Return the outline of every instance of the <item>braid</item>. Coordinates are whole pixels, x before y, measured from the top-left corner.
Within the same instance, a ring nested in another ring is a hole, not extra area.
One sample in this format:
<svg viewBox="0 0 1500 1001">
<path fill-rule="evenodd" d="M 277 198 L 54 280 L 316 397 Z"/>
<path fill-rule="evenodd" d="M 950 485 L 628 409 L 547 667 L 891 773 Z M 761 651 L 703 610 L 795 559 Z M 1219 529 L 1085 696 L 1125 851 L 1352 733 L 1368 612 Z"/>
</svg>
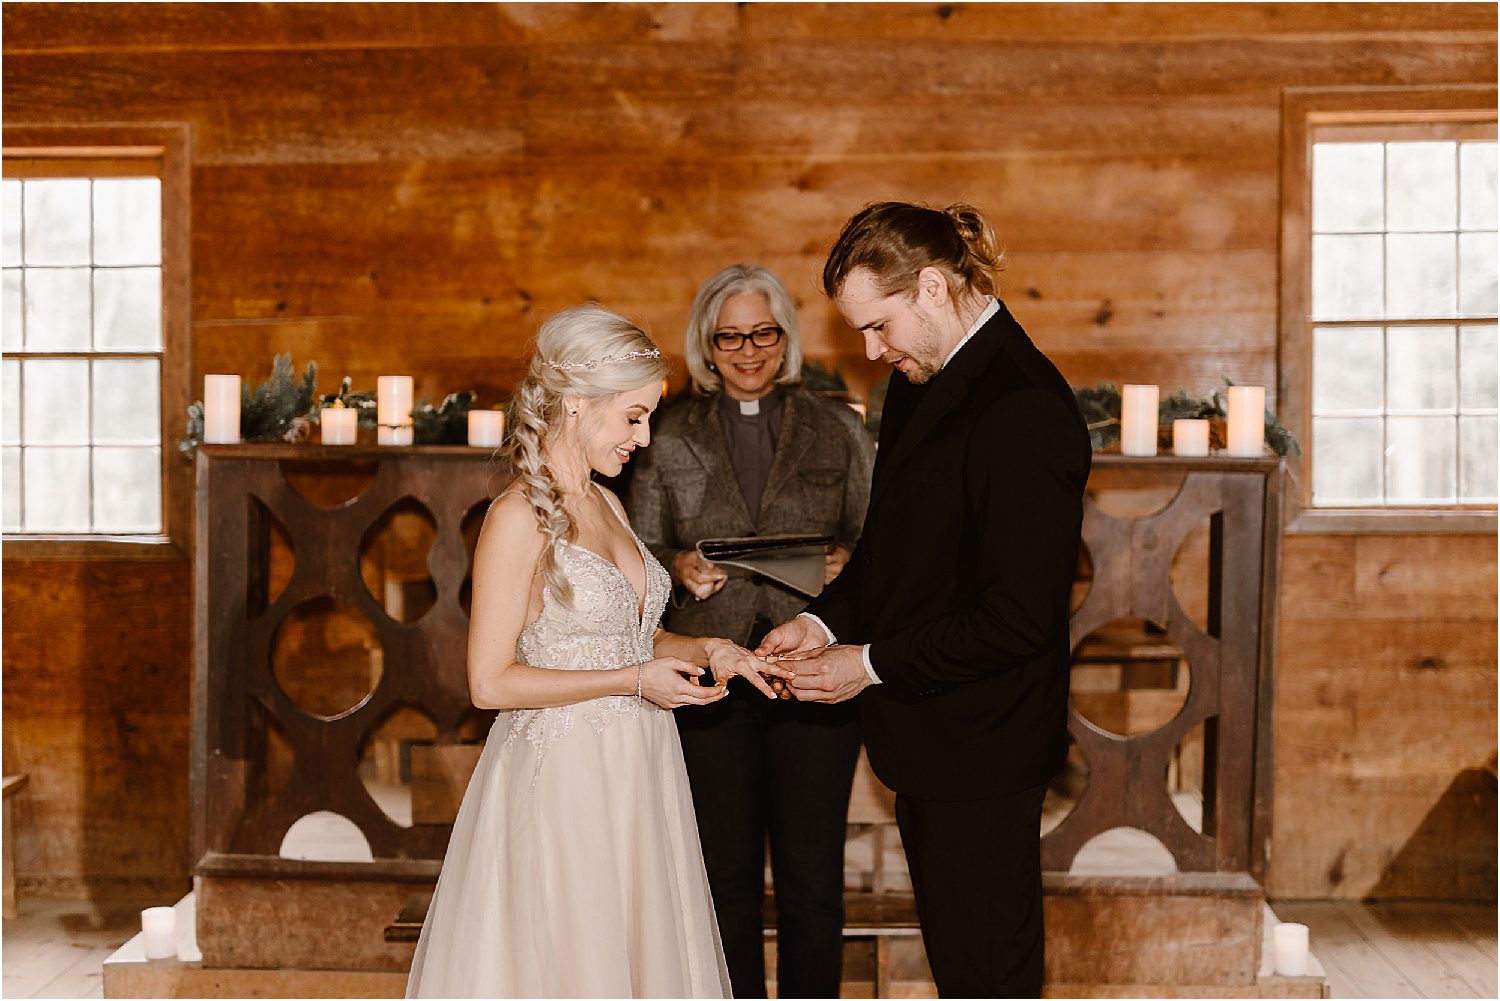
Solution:
<svg viewBox="0 0 1500 1001">
<path fill-rule="evenodd" d="M 511 404 L 510 438 L 507 451 L 513 467 L 546 541 L 538 562 L 537 572 L 557 599 L 565 605 L 571 604 L 572 590 L 557 561 L 556 550 L 558 541 L 573 539 L 574 525 L 564 506 L 562 493 L 545 460 L 543 450 L 551 429 L 560 426 L 561 397 L 550 393 L 532 373 L 522 382 Z"/>
</svg>

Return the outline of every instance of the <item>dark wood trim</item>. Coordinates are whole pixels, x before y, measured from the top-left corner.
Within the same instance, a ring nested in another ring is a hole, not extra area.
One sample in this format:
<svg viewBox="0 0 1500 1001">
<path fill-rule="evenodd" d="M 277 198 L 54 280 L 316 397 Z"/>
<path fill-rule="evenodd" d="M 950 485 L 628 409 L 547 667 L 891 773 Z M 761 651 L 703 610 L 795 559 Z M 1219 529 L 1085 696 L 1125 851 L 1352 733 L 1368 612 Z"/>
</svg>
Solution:
<svg viewBox="0 0 1500 1001">
<path fill-rule="evenodd" d="M 1319 89 L 1287 88 L 1282 96 L 1280 265 L 1276 400 L 1269 404 L 1308 451 L 1287 457 L 1286 531 L 1297 534 L 1391 532 L 1466 533 L 1496 530 L 1495 508 L 1425 509 L 1393 512 L 1388 509 L 1316 509 L 1311 506 L 1311 446 L 1310 215 L 1311 129 L 1340 125 L 1408 124 L 1431 120 L 1449 124 L 1495 121 L 1498 88 L 1490 84 L 1443 87 L 1386 87 Z"/>
<path fill-rule="evenodd" d="M 160 158 L 155 170 L 162 182 L 163 347 L 160 389 L 161 479 L 164 545 L 161 538 L 124 539 L 88 536 L 5 538 L 5 557 L 74 559 L 186 557 L 192 546 L 192 468 L 175 451 L 191 396 L 191 127 L 184 123 L 108 123 L 95 125 L 5 125 L 3 133 L 7 177 L 11 174 L 13 153 L 29 171 L 50 172 L 51 168 L 39 166 L 45 160 L 57 165 L 60 173 L 77 172 L 91 160 Z M 128 163 L 118 168 L 121 173 L 139 175 L 143 167 Z"/>
</svg>

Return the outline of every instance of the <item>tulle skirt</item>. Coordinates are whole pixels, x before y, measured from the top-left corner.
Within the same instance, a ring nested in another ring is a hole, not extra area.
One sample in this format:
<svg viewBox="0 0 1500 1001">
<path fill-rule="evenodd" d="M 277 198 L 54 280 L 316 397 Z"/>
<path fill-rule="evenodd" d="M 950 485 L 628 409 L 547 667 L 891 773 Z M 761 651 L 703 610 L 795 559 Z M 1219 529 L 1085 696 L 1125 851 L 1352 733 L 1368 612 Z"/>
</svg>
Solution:
<svg viewBox="0 0 1500 1001">
<path fill-rule="evenodd" d="M 637 702 L 632 711 L 612 714 L 601 725 L 577 705 L 565 721 L 516 727 L 511 713 L 500 713 L 466 790 L 414 959 L 407 987 L 407 997 L 730 997 L 730 992 L 679 739 L 670 712 Z"/>
</svg>

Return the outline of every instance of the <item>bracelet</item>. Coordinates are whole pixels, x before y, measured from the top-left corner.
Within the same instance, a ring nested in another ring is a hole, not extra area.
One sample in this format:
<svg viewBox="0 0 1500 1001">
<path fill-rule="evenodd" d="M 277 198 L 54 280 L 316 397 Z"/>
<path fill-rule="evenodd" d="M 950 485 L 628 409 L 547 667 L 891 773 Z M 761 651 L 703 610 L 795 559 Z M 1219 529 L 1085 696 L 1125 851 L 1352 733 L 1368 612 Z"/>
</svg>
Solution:
<svg viewBox="0 0 1500 1001">
<path fill-rule="evenodd" d="M 636 696 L 638 700 L 643 699 L 642 690 L 642 683 L 644 666 L 645 662 L 641 662 L 638 666 L 637 682 L 636 689 Z"/>
</svg>

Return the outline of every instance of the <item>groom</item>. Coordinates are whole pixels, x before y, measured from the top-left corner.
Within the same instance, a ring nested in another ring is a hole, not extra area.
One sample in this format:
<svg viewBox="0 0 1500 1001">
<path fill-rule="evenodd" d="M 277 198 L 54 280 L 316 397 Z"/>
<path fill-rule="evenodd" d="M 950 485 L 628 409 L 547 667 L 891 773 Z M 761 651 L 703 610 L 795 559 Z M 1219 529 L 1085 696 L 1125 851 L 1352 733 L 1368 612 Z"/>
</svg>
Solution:
<svg viewBox="0 0 1500 1001">
<path fill-rule="evenodd" d="M 1064 760 L 1070 658 L 1069 610 L 1091 454 L 1089 436 L 1070 387 L 993 294 L 1001 262 L 991 227 L 968 205 L 937 210 L 901 203 L 878 203 L 848 221 L 824 268 L 823 287 L 844 319 L 864 337 L 867 356 L 892 364 L 869 508 L 860 542 L 844 571 L 804 612 L 768 635 L 755 653 L 801 659 L 791 693 L 798 699 L 837 703 L 860 695 L 863 735 L 874 771 L 897 794 L 896 809 L 929 961 L 941 996 L 1039 998 L 1043 982 L 1043 926 L 1039 845 L 1041 808 L 1048 781 Z"/>
</svg>

